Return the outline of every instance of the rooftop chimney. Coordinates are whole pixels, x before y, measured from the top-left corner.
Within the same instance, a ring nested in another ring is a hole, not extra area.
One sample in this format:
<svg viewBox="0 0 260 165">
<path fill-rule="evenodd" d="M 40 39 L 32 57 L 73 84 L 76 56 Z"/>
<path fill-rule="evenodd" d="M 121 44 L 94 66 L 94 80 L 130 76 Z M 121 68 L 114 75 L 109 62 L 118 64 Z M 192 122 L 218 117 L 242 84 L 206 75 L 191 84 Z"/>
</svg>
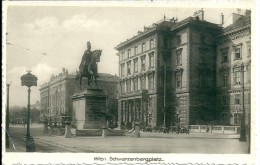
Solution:
<svg viewBox="0 0 260 165">
<path fill-rule="evenodd" d="M 200 18 L 198 19 L 204 21 L 204 13 L 203 8 L 200 10 L 195 12 L 193 16 L 193 17 L 197 18 L 195 17 Z"/>
<path fill-rule="evenodd" d="M 220 21 L 221 27 L 224 23 L 224 17 L 223 13 L 221 13 L 220 17 Z"/>
<path fill-rule="evenodd" d="M 242 15 L 234 13 L 232 13 L 232 23 L 236 22 L 238 19 L 242 17 Z"/>
<path fill-rule="evenodd" d="M 247 10 L 249 9 L 246 10 L 244 15 L 246 16 L 250 16 L 251 14 L 251 10 Z"/>
</svg>

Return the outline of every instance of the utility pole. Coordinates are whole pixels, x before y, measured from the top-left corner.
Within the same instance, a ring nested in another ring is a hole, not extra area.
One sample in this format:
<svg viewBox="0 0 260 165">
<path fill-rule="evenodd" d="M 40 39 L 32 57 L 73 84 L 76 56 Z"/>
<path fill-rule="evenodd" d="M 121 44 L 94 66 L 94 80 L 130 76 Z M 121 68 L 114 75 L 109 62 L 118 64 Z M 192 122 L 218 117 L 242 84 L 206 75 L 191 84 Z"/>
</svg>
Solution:
<svg viewBox="0 0 260 165">
<path fill-rule="evenodd" d="M 242 110 L 241 123 L 240 136 L 239 141 L 242 142 L 246 142 L 246 136 L 245 121 L 245 105 L 244 101 L 245 103 L 244 96 L 244 66 L 243 62 L 241 66 L 242 78 Z"/>
<path fill-rule="evenodd" d="M 166 73 L 167 65 L 166 67 L 167 62 L 166 64 L 166 59 L 163 61 L 165 61 L 164 72 L 164 123 L 163 124 L 165 128 L 166 126 Z"/>
<path fill-rule="evenodd" d="M 9 88 L 11 84 L 7 84 L 7 101 L 6 116 L 6 148 L 10 148 L 9 132 Z"/>
</svg>

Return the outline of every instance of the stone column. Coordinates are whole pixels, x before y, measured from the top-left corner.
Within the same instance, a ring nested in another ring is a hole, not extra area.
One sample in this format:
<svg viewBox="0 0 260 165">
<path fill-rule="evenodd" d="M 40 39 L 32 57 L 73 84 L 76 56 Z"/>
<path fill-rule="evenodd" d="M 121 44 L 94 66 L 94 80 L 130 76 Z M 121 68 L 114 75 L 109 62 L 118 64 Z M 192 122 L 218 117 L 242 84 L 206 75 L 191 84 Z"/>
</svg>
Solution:
<svg viewBox="0 0 260 165">
<path fill-rule="evenodd" d="M 107 134 L 107 128 L 106 124 L 102 126 L 102 138 L 106 138 Z"/>
<path fill-rule="evenodd" d="M 65 133 L 64 137 L 67 138 L 71 138 L 71 126 L 69 121 L 65 121 L 66 126 L 65 129 Z"/>
<path fill-rule="evenodd" d="M 126 126 L 129 121 L 129 100 L 127 100 L 126 103 Z"/>
<path fill-rule="evenodd" d="M 122 120 L 121 118 L 122 123 L 125 122 L 125 101 L 122 101 Z"/>
<path fill-rule="evenodd" d="M 122 127 L 121 126 L 122 120 L 122 101 L 120 101 L 122 100 L 118 101 L 118 128 Z"/>
<path fill-rule="evenodd" d="M 133 102 L 133 109 L 134 117 L 133 122 L 136 122 L 136 99 L 134 99 Z"/>
<path fill-rule="evenodd" d="M 139 138 L 140 136 L 140 123 L 139 122 L 135 122 L 135 137 Z"/>
</svg>

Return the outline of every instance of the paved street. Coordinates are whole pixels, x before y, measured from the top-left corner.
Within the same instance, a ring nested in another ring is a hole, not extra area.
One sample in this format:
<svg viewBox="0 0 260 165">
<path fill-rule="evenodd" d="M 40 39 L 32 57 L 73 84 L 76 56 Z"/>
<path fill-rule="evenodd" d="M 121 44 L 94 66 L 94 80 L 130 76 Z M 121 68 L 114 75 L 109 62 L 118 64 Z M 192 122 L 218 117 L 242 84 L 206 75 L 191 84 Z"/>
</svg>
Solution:
<svg viewBox="0 0 260 165">
<path fill-rule="evenodd" d="M 74 152 L 97 153 L 206 153 L 210 154 L 235 153 L 247 153 L 248 147 L 248 143 L 245 142 L 241 143 L 238 139 L 238 135 L 211 134 L 205 133 L 177 134 L 149 133 L 141 132 L 141 138 L 137 138 L 132 135 L 134 134 L 128 134 L 125 136 L 108 136 L 107 138 L 97 137 L 81 137 L 65 138 L 62 136 L 44 136 L 42 133 L 44 128 L 40 127 L 31 128 L 31 133 L 34 138 L 36 145 L 37 152 Z M 16 147 L 16 151 L 23 152 L 25 151 L 24 146 L 24 137 L 26 129 L 22 127 L 10 127 L 10 133 L 13 141 Z M 12 148 L 8 151 L 14 151 Z"/>
<path fill-rule="evenodd" d="M 67 148 L 61 147 L 63 146 L 52 145 L 51 143 L 47 143 L 43 141 L 36 141 L 35 137 L 39 137 L 43 136 L 43 126 L 41 125 L 32 125 L 30 131 L 30 132 L 34 139 L 36 146 L 37 152 L 76 152 L 73 150 L 71 150 Z M 10 149 L 7 150 L 7 152 L 26 152 L 25 143 L 26 127 L 20 126 L 22 125 L 18 125 L 16 126 L 10 126 L 10 137 L 11 135 L 10 144 Z"/>
</svg>

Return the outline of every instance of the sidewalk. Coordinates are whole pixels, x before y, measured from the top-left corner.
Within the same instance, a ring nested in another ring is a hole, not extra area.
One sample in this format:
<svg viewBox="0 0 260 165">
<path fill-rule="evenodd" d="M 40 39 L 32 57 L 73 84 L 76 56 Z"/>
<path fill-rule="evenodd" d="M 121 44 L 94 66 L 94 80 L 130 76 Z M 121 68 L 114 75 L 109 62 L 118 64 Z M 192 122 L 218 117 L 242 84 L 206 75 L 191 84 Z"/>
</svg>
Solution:
<svg viewBox="0 0 260 165">
<path fill-rule="evenodd" d="M 142 132 L 140 138 L 137 138 L 132 135 L 120 136 L 109 136 L 103 139 L 101 136 L 95 137 L 78 137 L 66 138 L 63 136 L 41 136 L 35 137 L 36 143 L 44 143 L 59 146 L 75 152 L 96 153 L 205 153 L 214 154 L 233 153 L 231 154 L 240 153 L 247 153 L 247 143 L 243 143 L 239 142 L 237 138 L 232 135 L 214 135 L 207 135 L 208 139 L 200 134 L 192 134 L 188 135 L 180 134 L 160 134 L 159 133 L 160 137 L 153 135 L 146 135 Z"/>
<path fill-rule="evenodd" d="M 162 133 L 146 132 L 141 132 L 141 136 L 146 137 L 166 137 L 183 138 L 195 138 L 212 139 L 238 139 L 240 135 L 238 134 L 231 134 L 215 133 L 201 133 L 191 132 L 188 134 L 184 134 L 168 133 Z"/>
</svg>

